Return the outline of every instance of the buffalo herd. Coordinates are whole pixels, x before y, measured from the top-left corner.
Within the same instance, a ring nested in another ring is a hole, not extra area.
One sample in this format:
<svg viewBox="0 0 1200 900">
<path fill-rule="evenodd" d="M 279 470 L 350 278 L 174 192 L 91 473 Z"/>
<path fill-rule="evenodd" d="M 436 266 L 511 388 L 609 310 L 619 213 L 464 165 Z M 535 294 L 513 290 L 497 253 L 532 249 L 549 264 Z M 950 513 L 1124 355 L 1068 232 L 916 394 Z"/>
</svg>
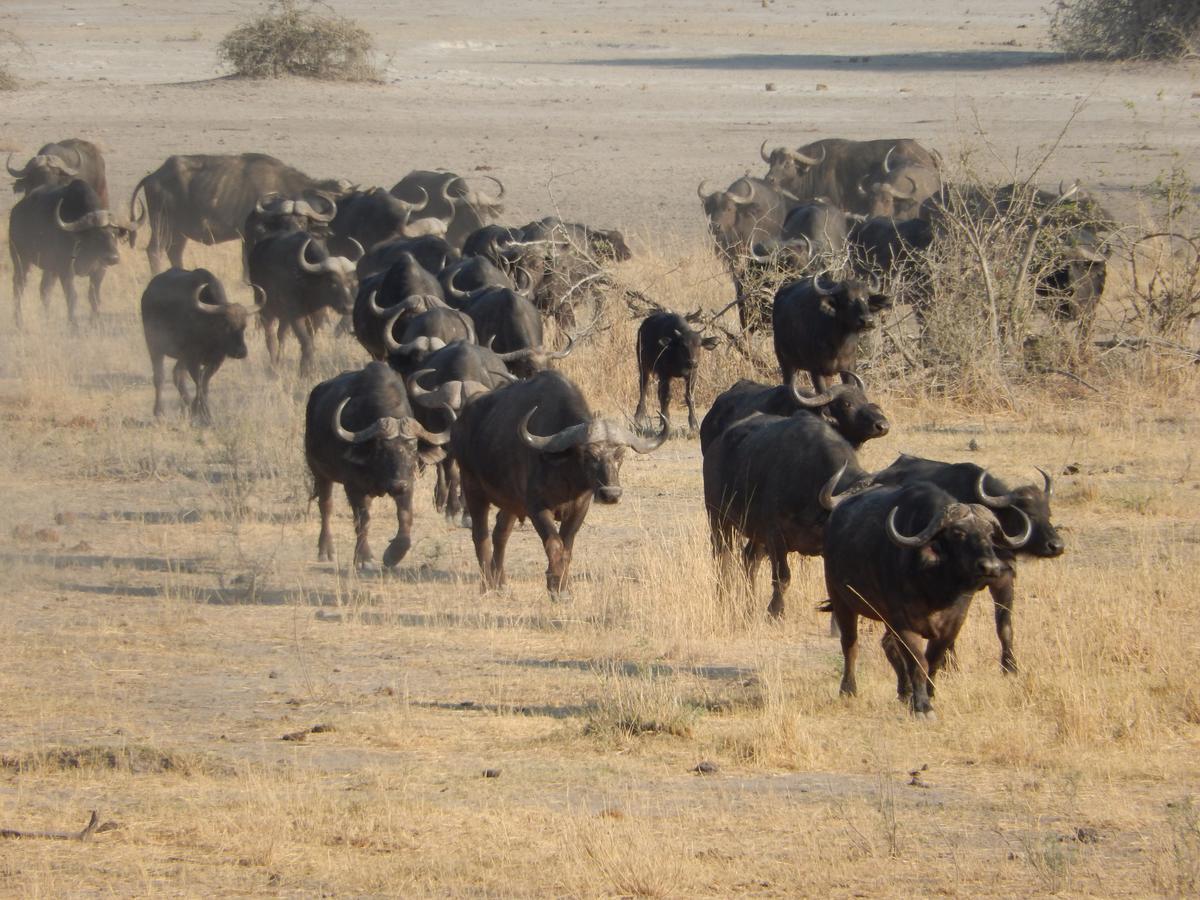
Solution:
<svg viewBox="0 0 1200 900">
<path fill-rule="evenodd" d="M 1016 559 L 1057 557 L 1065 547 L 1051 520 L 1052 479 L 1012 488 L 979 466 L 903 456 L 876 473 L 858 462 L 862 444 L 890 433 L 891 424 L 856 371 L 859 343 L 893 302 L 883 284 L 897 266 L 914 265 L 942 231 L 938 210 L 947 190 L 940 157 L 908 139 L 818 141 L 793 149 L 759 147 L 768 172 L 739 178 L 723 191 L 699 190 L 715 249 L 730 271 L 744 332 L 770 328 L 780 376 L 774 385 L 741 380 L 720 394 L 698 423 L 692 389 L 705 352 L 718 344 L 702 314 L 655 309 L 640 322 L 634 348 L 640 389 L 631 423 L 595 416 L 579 386 L 551 367 L 590 335 L 600 319 L 611 266 L 632 256 L 621 233 L 547 217 L 517 227 L 499 224 L 505 187 L 492 176 L 470 179 L 443 171 L 413 171 L 388 190 L 314 178 L 265 154 L 172 156 L 135 186 L 127 219 L 110 210 L 104 160 L 94 144 L 74 138 L 45 145 L 20 168 L 7 164 L 19 199 L 9 218 L 16 322 L 29 269 L 38 266 L 44 303 L 57 280 L 76 328 L 74 277 L 87 276 L 93 318 L 106 268 L 119 263 L 118 244 L 148 225 L 151 278 L 140 307 L 155 389 L 153 415 L 162 416 L 165 358 L 175 359 L 173 378 L 186 416 L 210 422 L 209 384 L 226 358 L 246 358 L 245 328 L 255 318 L 262 326 L 272 367 L 289 331 L 300 345 L 300 376 L 314 370 L 314 332 L 333 316 L 360 342 L 368 363 L 311 387 L 305 415 L 304 449 L 321 518 L 317 559 L 335 559 L 331 520 L 333 485 L 341 484 L 354 515 L 356 567 L 374 566 L 368 534 L 372 498 L 387 496 L 395 502 L 398 529 L 381 557 L 384 568 L 399 565 L 412 545 L 414 485 L 425 467 L 437 467 L 436 508 L 470 528 L 485 591 L 503 587 L 505 546 L 517 522 L 529 519 L 547 557 L 546 586 L 552 598 L 569 598 L 573 545 L 592 501 L 615 505 L 622 495 L 619 473 L 626 452 L 651 453 L 670 435 L 670 383 L 682 379 L 690 433 L 699 432 L 704 497 L 720 597 L 750 587 L 764 557 L 771 567 L 770 617 L 783 616 L 793 553 L 824 558 L 831 624 L 840 636 L 844 659 L 841 692 L 854 694 L 859 616 L 881 621 L 900 696 L 919 717 L 932 715 L 933 678 L 949 659 L 974 594 L 987 586 L 993 596 L 1002 670 L 1016 671 L 1012 619 Z M 1059 316 L 1078 316 L 1097 302 L 1104 283 L 1103 234 L 1080 225 L 1038 285 Z M 255 309 L 230 302 L 221 281 L 207 270 L 183 268 L 187 241 L 209 244 L 241 240 L 243 276 L 254 292 Z M 754 293 L 755 266 L 787 270 L 768 299 Z M 982 217 L 1013 203 L 1011 186 L 973 199 Z M 658 422 L 646 413 L 651 378 L 658 380 Z M 1072 193 L 1037 194 L 1034 204 L 1047 211 Z M 545 340 L 547 321 L 567 338 L 557 350 Z M 582 310 L 591 307 L 593 324 L 579 329 Z"/>
</svg>

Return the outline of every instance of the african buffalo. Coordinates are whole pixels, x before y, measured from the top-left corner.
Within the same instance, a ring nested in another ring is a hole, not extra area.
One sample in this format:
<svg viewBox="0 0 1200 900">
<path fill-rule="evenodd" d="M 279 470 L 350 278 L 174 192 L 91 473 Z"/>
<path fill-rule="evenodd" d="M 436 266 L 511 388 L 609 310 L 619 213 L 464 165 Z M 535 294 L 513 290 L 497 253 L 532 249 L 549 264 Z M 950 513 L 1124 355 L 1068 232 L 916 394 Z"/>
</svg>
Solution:
<svg viewBox="0 0 1200 900">
<path fill-rule="evenodd" d="M 43 304 L 48 305 L 53 282 L 58 279 L 66 299 L 68 318 L 72 328 L 77 326 L 75 276 L 89 277 L 89 299 L 93 321 L 98 317 L 101 287 L 107 268 L 119 263 L 118 241 L 123 238 L 132 242 L 138 225 L 119 218 L 104 208 L 92 186 L 77 178 L 64 186 L 47 185 L 32 190 L 14 205 L 10 213 L 9 248 L 13 266 L 14 321 L 19 329 L 22 324 L 21 301 L 30 266 L 42 269 L 41 292 Z"/>
<path fill-rule="evenodd" d="M 700 425 L 700 442 L 702 454 L 730 425 L 756 413 L 787 417 L 802 411 L 821 417 L 847 440 L 856 452 L 867 441 L 887 435 L 891 425 L 878 405 L 868 400 L 862 379 L 853 372 L 842 373 L 847 383 L 833 385 L 827 390 L 818 394 L 784 385 L 765 385 L 742 379 L 716 398 Z"/>
<path fill-rule="evenodd" d="M 157 417 L 163 413 L 164 356 L 177 359 L 172 376 L 185 411 L 198 421 L 205 422 L 212 420 L 208 400 L 210 381 L 226 358 L 243 359 L 248 354 L 245 338 L 247 311 L 242 305 L 228 302 L 222 283 L 206 269 L 188 270 L 171 268 L 153 277 L 141 297 L 141 314 L 146 343 L 152 366 L 155 395 L 153 414 Z M 189 374 L 196 388 L 194 399 L 188 396 L 185 376 Z"/>
<path fill-rule="evenodd" d="M 784 384 L 794 385 L 797 371 L 809 371 L 815 390 L 822 392 L 827 389 L 829 379 L 842 372 L 854 370 L 859 340 L 863 333 L 876 328 L 878 311 L 891 305 L 891 299 L 880 293 L 877 279 L 869 283 L 854 279 L 825 284 L 819 275 L 782 286 L 775 296 L 773 308 L 773 341 Z"/>
<path fill-rule="evenodd" d="M 438 275 L 445 267 L 454 263 L 460 258 L 459 252 L 450 246 L 442 237 L 434 235 L 412 238 L 398 238 L 381 243 L 371 248 L 357 264 L 357 271 L 361 280 L 371 275 L 386 271 L 406 253 L 411 254 L 431 274 Z"/>
<path fill-rule="evenodd" d="M 571 352 L 573 341 L 562 351 L 552 352 L 544 350 L 542 320 L 537 310 L 524 296 L 506 288 L 485 288 L 472 294 L 463 309 L 474 322 L 480 343 L 492 348 L 504 359 L 511 372 L 519 377 L 527 377 L 545 368 L 550 361 L 563 358 Z"/>
<path fill-rule="evenodd" d="M 486 258 L 481 256 L 471 256 L 448 265 L 437 276 L 449 305 L 459 308 L 468 301 L 472 293 L 485 288 L 494 287 L 512 289 L 516 286 L 509 275 Z"/>
<path fill-rule="evenodd" d="M 304 198 L 315 192 L 335 201 L 352 187 L 344 180 L 316 180 L 268 155 L 246 153 L 237 155 L 206 155 L 170 156 L 158 169 L 144 177 L 135 188 L 131 202 L 142 192 L 150 214 L 151 236 L 146 250 L 151 270 L 156 273 L 163 269 L 162 256 L 164 251 L 173 267 L 182 268 L 184 247 L 189 239 L 208 245 L 239 239 L 245 222 L 260 200 L 272 194 L 291 199 Z"/>
<path fill-rule="evenodd" d="M 548 560 L 546 583 L 552 598 L 569 596 L 568 577 L 574 540 L 594 496 L 601 504 L 617 503 L 621 495 L 618 474 L 626 446 L 642 454 L 656 449 L 667 438 L 666 426 L 655 440 L 639 437 L 617 422 L 593 417 L 578 387 L 559 373 L 548 371 L 481 396 L 465 407 L 452 429 L 451 451 L 460 466 L 465 497 L 484 589 L 499 587 L 504 584 L 504 554 L 507 540 L 518 519 L 530 518 L 543 544 Z M 489 538 L 488 513 L 492 504 L 498 508 L 495 530 Z"/>
<path fill-rule="evenodd" d="M 393 568 L 403 559 L 411 544 L 413 488 L 419 462 L 431 464 L 441 460 L 450 435 L 426 431 L 413 415 L 402 379 L 383 362 L 370 362 L 362 370 L 343 373 L 314 387 L 308 398 L 305 421 L 305 455 L 314 480 L 313 497 L 317 499 L 321 518 L 318 559 L 332 562 L 334 554 L 330 523 L 333 483 L 342 484 L 354 515 L 356 538 L 354 565 L 362 568 L 374 560 L 368 542 L 369 511 L 372 497 L 390 495 L 396 503 L 398 529 L 383 556 L 384 567 Z"/>
<path fill-rule="evenodd" d="M 248 265 L 251 283 L 255 286 L 271 365 L 277 366 L 281 358 L 282 344 L 290 327 L 301 346 L 300 372 L 303 376 L 312 372 L 313 365 L 313 334 L 324 321 L 326 308 L 343 315 L 353 312 L 355 288 L 355 266 L 349 259 L 330 255 L 323 241 L 302 232 L 269 235 L 252 249 Z"/>
<path fill-rule="evenodd" d="M 904 212 L 914 214 L 930 193 L 920 194 L 928 185 L 924 176 L 914 172 L 914 166 L 937 173 L 939 165 L 937 157 L 911 139 L 886 139 L 866 141 L 839 139 L 822 139 L 795 149 L 779 147 L 767 154 L 765 140 L 760 148 L 760 156 L 770 167 L 763 180 L 801 200 L 823 197 L 839 208 L 851 213 L 870 215 L 883 198 L 898 199 L 895 194 L 904 194 Z M 915 182 L 911 198 L 907 178 L 908 173 L 913 173 Z M 901 183 L 895 185 L 892 172 Z M 883 185 L 892 187 L 890 193 Z"/>
<path fill-rule="evenodd" d="M 821 491 L 821 504 L 832 512 L 825 528 L 823 548 L 828 605 L 840 632 L 844 661 L 841 694 L 856 694 L 857 625 L 859 615 L 885 623 L 884 649 L 897 675 L 898 694 L 919 717 L 932 715 L 933 680 L 965 619 L 975 592 L 1011 576 L 1011 565 L 996 554 L 996 543 L 1018 550 L 1029 538 L 1031 526 L 1026 519 L 1023 532 L 1012 538 L 1006 534 L 991 509 L 980 504 L 962 503 L 935 485 L 917 480 L 901 486 L 876 486 L 848 496 L 837 496 L 836 474 Z"/>
<path fill-rule="evenodd" d="M 433 308 L 407 319 L 398 339 L 395 337 L 396 323 L 403 315 L 403 309 L 396 311 L 384 328 L 383 338 L 388 354 L 388 363 L 398 372 L 409 373 L 422 364 L 428 355 L 455 341 L 475 342 L 477 337 L 476 328 L 470 317 L 461 311 L 442 306 Z"/>
<path fill-rule="evenodd" d="M 445 222 L 434 217 L 414 218 L 416 214 L 422 212 L 428 204 L 428 199 L 412 203 L 399 199 L 381 188 L 354 190 L 342 195 L 337 202 L 337 213 L 330 224 L 331 236 L 329 241 L 331 252 L 350 255 L 353 241 L 366 249 L 396 238 L 415 238 L 423 236 L 442 236 L 445 232 Z"/>
<path fill-rule="evenodd" d="M 26 194 L 41 186 L 64 186 L 76 179 L 82 180 L 92 187 L 98 197 L 102 210 L 109 207 L 105 162 L 99 148 L 89 141 L 71 138 L 43 145 L 19 170 L 12 167 L 10 152 L 6 165 L 8 172 L 16 179 L 13 186 L 14 193 Z"/>
<path fill-rule="evenodd" d="M 636 352 L 639 377 L 639 398 L 634 417 L 636 423 L 646 421 L 645 409 L 650 378 L 652 374 L 658 379 L 658 393 L 661 416 L 670 424 L 669 409 L 671 380 L 677 378 L 683 379 L 685 403 L 688 409 L 689 429 L 694 433 L 698 428 L 693 399 L 694 380 L 702 349 L 711 351 L 719 340 L 714 336 L 704 337 L 692 328 L 689 319 L 695 321 L 695 316 L 687 318 L 676 313 L 661 311 L 647 316 L 639 327 L 636 339 Z"/>
<path fill-rule="evenodd" d="M 1001 544 L 996 553 L 1010 568 L 1008 575 L 988 584 L 994 601 L 996 629 L 1001 647 L 1001 666 L 1004 671 L 1016 671 L 1017 667 L 1012 649 L 1013 639 L 1012 617 L 1016 556 L 1052 558 L 1062 555 L 1066 545 L 1051 521 L 1050 501 L 1053 493 L 1052 478 L 1042 470 L 1043 488 L 1028 485 L 1011 488 L 978 465 L 971 463 L 947 463 L 902 454 L 895 462 L 872 477 L 873 483 L 897 486 L 917 481 L 928 482 L 947 492 L 961 503 L 978 503 L 989 508 L 1006 531 L 1017 534 L 1027 521 L 1032 524 L 1032 531 L 1027 542 L 1018 551 Z"/>
<path fill-rule="evenodd" d="M 420 203 L 428 197 L 428 205 L 424 208 L 425 215 L 442 220 L 447 223 L 445 239 L 453 247 L 461 250 L 468 235 L 501 214 L 503 208 L 500 202 L 504 195 L 504 185 L 493 176 L 481 176 L 497 185 L 498 193 L 493 196 L 471 188 L 463 177 L 450 172 L 417 170 L 409 173 L 390 189 L 391 195 L 410 203 Z"/>
<path fill-rule="evenodd" d="M 324 195 L 310 193 L 309 198 L 291 199 L 273 195 L 260 199 L 247 217 L 242 229 L 243 263 L 243 276 L 248 279 L 248 261 L 250 252 L 257 243 L 271 234 L 303 231 L 317 237 L 328 238 L 330 224 L 336 211 L 336 204 Z"/>
<path fill-rule="evenodd" d="M 755 414 L 730 426 L 710 445 L 703 458 L 704 497 L 721 588 L 729 587 L 734 536 L 740 532 L 747 540 L 743 556 L 744 575 L 751 581 L 764 554 L 770 557 L 773 589 L 768 611 L 772 617 L 781 618 L 791 577 L 787 554 L 819 555 L 826 513 L 820 504 L 820 491 L 835 472 L 843 489 L 868 479 L 868 474 L 859 466 L 852 446 L 826 422 L 813 415 L 778 416 Z"/>
<path fill-rule="evenodd" d="M 439 281 L 423 267 L 411 253 L 405 252 L 386 272 L 373 275 L 361 281 L 354 305 L 353 322 L 355 336 L 373 358 L 384 359 L 387 355 L 387 347 L 383 338 L 384 325 L 391 321 L 393 328 L 406 326 L 408 320 L 433 308 L 446 306 Z M 394 318 L 397 312 L 401 313 L 400 318 Z"/>
</svg>

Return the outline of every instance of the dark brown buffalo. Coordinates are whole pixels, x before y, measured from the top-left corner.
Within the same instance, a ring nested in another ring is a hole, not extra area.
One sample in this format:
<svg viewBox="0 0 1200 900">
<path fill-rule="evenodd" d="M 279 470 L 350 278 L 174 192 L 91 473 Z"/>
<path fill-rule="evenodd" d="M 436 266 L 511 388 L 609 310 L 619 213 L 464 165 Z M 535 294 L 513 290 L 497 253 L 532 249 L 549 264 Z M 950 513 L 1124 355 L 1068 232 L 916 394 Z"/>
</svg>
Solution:
<svg viewBox="0 0 1200 900">
<path fill-rule="evenodd" d="M 511 372 L 519 377 L 527 377 L 546 368 L 551 361 L 563 358 L 570 353 L 574 345 L 574 339 L 561 351 L 553 352 L 545 350 L 543 343 L 543 329 L 541 317 L 530 301 L 517 292 L 503 288 L 485 288 L 472 294 L 463 309 L 474 322 L 479 342 L 494 349 L 508 366 Z"/>
<path fill-rule="evenodd" d="M 784 383 L 794 386 L 798 371 L 808 371 L 815 389 L 821 393 L 828 388 L 830 379 L 844 372 L 853 371 L 857 358 L 858 342 L 862 334 L 877 327 L 877 312 L 891 305 L 891 299 L 880 293 L 877 280 L 869 283 L 854 279 L 826 284 L 820 275 L 782 286 L 776 294 L 773 307 L 773 343 Z"/>
<path fill-rule="evenodd" d="M 9 228 L 9 248 L 13 266 L 14 321 L 19 329 L 22 324 L 21 301 L 30 266 L 42 269 L 41 294 L 44 307 L 48 305 L 54 281 L 59 281 L 66 299 L 68 318 L 72 328 L 77 328 L 75 276 L 89 277 L 88 295 L 93 321 L 99 316 L 100 290 L 107 268 L 120 262 L 119 240 L 133 241 L 137 225 L 115 216 L 103 207 L 95 191 L 86 182 L 76 179 L 64 186 L 48 185 L 34 189 L 15 204 L 10 213 Z"/>
<path fill-rule="evenodd" d="M 460 258 L 459 252 L 448 244 L 443 237 L 432 235 L 414 238 L 399 238 L 383 242 L 368 250 L 357 266 L 358 276 L 362 279 L 387 270 L 406 253 L 413 255 L 422 266 L 433 275 L 437 275 Z"/>
<path fill-rule="evenodd" d="M 387 346 L 383 336 L 385 326 L 390 322 L 393 328 L 401 331 L 410 319 L 433 308 L 446 306 L 439 281 L 420 264 L 413 254 L 406 251 L 386 271 L 365 278 L 360 283 L 354 306 L 353 323 L 355 337 L 374 359 L 386 359 Z"/>
<path fill-rule="evenodd" d="M 821 417 L 844 437 L 856 452 L 867 441 L 887 435 L 890 423 L 879 406 L 868 400 L 862 378 L 851 372 L 843 373 L 846 383 L 834 385 L 819 394 L 782 385 L 766 385 L 747 380 L 740 380 L 716 398 L 700 425 L 700 440 L 702 455 L 729 426 L 756 413 L 785 417 L 803 412 Z"/>
<path fill-rule="evenodd" d="M 494 287 L 514 289 L 515 285 L 511 277 L 503 270 L 483 256 L 471 256 L 448 265 L 437 275 L 448 304 L 456 308 L 462 308 L 469 299 L 472 293 L 485 288 Z"/>
<path fill-rule="evenodd" d="M 640 438 L 615 421 L 594 418 L 578 387 L 559 373 L 549 371 L 482 395 L 466 406 L 452 430 L 451 451 L 460 466 L 466 504 L 472 520 L 472 534 L 485 590 L 504 584 L 504 557 L 507 540 L 518 519 L 530 518 L 549 559 L 545 583 L 552 597 L 569 595 L 568 578 L 574 540 L 594 497 L 602 504 L 614 504 L 620 499 L 619 469 L 627 446 L 642 454 L 656 449 L 667 437 L 665 426 L 657 439 Z M 488 514 L 491 506 L 498 507 L 495 529 L 489 537 Z"/>
<path fill-rule="evenodd" d="M 705 337 L 693 329 L 685 317 L 673 312 L 661 311 L 647 316 L 639 327 L 636 339 L 636 350 L 639 378 L 639 398 L 634 416 L 635 422 L 643 422 L 647 419 L 645 409 L 650 378 L 652 374 L 658 379 L 658 396 L 661 416 L 670 423 L 669 407 L 671 380 L 678 378 L 683 380 L 685 401 L 688 411 L 689 429 L 694 433 L 699 426 L 695 414 L 693 395 L 694 381 L 702 350 L 712 350 L 719 340 L 714 336 Z"/>
<path fill-rule="evenodd" d="M 898 694 L 919 717 L 932 716 L 933 680 L 963 624 L 975 592 L 1012 575 L 1010 565 L 996 554 L 997 543 L 1018 550 L 1029 537 L 1030 527 L 1027 519 L 1023 533 L 1013 538 L 1005 533 L 993 512 L 984 505 L 962 503 L 933 484 L 918 481 L 895 487 L 874 487 L 849 496 L 836 496 L 836 474 L 822 490 L 821 503 L 832 512 L 824 530 L 823 552 L 829 605 L 840 633 L 844 660 L 841 694 L 854 695 L 857 691 L 855 675 L 858 617 L 863 616 L 886 624 L 884 649 L 897 675 Z"/>
<path fill-rule="evenodd" d="M 742 560 L 746 577 L 751 583 L 764 554 L 771 560 L 773 590 L 768 611 L 773 618 L 782 617 L 791 575 L 787 557 L 792 552 L 810 556 L 819 555 L 827 513 L 820 503 L 820 491 L 835 472 L 842 489 L 864 481 L 870 476 L 859 466 L 852 446 L 826 422 L 813 415 L 776 416 L 755 414 L 732 425 L 719 435 L 703 456 L 704 495 L 721 589 L 729 589 L 735 534 L 747 538 Z"/>
<path fill-rule="evenodd" d="M 428 206 L 428 200 L 412 203 L 399 199 L 380 187 L 364 190 L 354 190 L 342 195 L 337 202 L 337 213 L 330 225 L 330 251 L 350 256 L 356 243 L 360 248 L 371 248 L 381 243 L 398 238 L 415 238 L 425 236 L 444 236 L 447 223 L 435 217 L 414 218 Z"/>
<path fill-rule="evenodd" d="M 327 238 L 329 234 L 329 225 L 336 212 L 336 204 L 326 196 L 310 192 L 309 197 L 294 199 L 273 195 L 260 199 L 247 217 L 242 229 L 243 261 L 243 274 L 248 279 L 248 261 L 250 252 L 259 241 L 272 234 L 303 231 L 318 237 Z"/>
<path fill-rule="evenodd" d="M 918 481 L 934 484 L 962 503 L 977 503 L 989 507 L 1007 533 L 1019 533 L 1027 521 L 1033 527 L 1027 542 L 1017 550 L 1001 544 L 996 554 L 1011 567 L 1008 575 L 988 584 L 994 602 L 996 629 L 1001 647 L 1001 667 L 1006 672 L 1017 671 L 1013 647 L 1012 613 L 1014 600 L 1015 562 L 1018 557 L 1055 558 L 1065 552 L 1065 543 L 1051 520 L 1052 478 L 1042 470 L 1043 488 L 1028 485 L 1012 488 L 974 463 L 949 463 L 901 454 L 890 466 L 872 476 L 873 483 L 896 486 Z"/>
<path fill-rule="evenodd" d="M 15 193 L 26 194 L 41 186 L 64 186 L 74 179 L 82 180 L 91 186 L 99 199 L 101 208 L 108 209 L 109 205 L 105 163 L 99 148 L 89 141 L 71 138 L 45 145 L 18 170 L 11 165 L 12 153 L 10 153 L 6 165 L 8 171 L 15 179 L 13 187 Z"/>
<path fill-rule="evenodd" d="M 822 139 L 795 149 L 778 147 L 768 154 L 765 140 L 760 148 L 760 156 L 769 166 L 765 181 L 802 200 L 825 198 L 839 208 L 851 213 L 873 215 L 877 206 L 904 194 L 903 212 L 916 215 L 923 201 L 938 189 L 936 185 L 921 196 L 921 191 L 930 187 L 923 173 L 929 171 L 936 175 L 938 164 L 936 156 L 911 139 L 886 139 L 866 141 L 839 139 Z M 916 183 L 911 197 L 907 178 L 910 174 Z"/>
<path fill-rule="evenodd" d="M 503 183 L 491 176 L 480 176 L 494 183 L 499 193 L 491 195 L 469 185 L 465 178 L 452 172 L 417 170 L 407 175 L 391 188 L 391 195 L 410 203 L 420 203 L 428 197 L 428 204 L 424 210 L 425 215 L 447 222 L 445 239 L 452 247 L 461 250 L 466 239 L 471 233 L 500 215 L 503 209 L 500 202 L 504 195 Z"/>
<path fill-rule="evenodd" d="M 252 249 L 249 260 L 249 274 L 256 291 L 270 361 L 273 366 L 279 365 L 283 343 L 289 328 L 301 346 L 300 373 L 305 376 L 313 371 L 314 333 L 325 320 L 326 309 L 342 315 L 352 313 L 356 286 L 354 263 L 343 257 L 331 256 L 323 241 L 303 232 L 270 235 Z"/>
<path fill-rule="evenodd" d="M 141 298 L 141 314 L 145 338 L 152 365 L 155 394 L 153 413 L 157 418 L 163 413 L 164 357 L 177 359 L 172 376 L 185 412 L 201 423 L 210 421 L 209 386 L 212 378 L 227 358 L 242 359 L 247 356 L 245 337 L 247 311 L 242 305 L 228 302 L 222 283 L 206 269 L 186 270 L 172 268 L 152 278 Z M 189 398 L 185 376 L 190 376 L 196 388 L 195 398 Z"/>
<path fill-rule="evenodd" d="M 480 395 L 517 381 L 507 369 L 502 359 L 489 349 L 468 341 L 453 341 L 422 359 L 422 368 L 407 379 L 409 394 L 417 418 L 430 430 L 439 431 L 450 427 L 452 421 L 449 410 L 456 415 L 470 402 Z M 451 454 L 438 465 L 438 478 L 434 496 L 435 508 L 452 520 L 462 516 L 464 525 L 469 525 L 470 519 L 465 513 L 458 467 Z"/>
<path fill-rule="evenodd" d="M 352 187 L 347 181 L 334 179 L 318 180 L 266 154 L 246 153 L 235 155 L 205 155 L 171 156 L 158 169 L 144 177 L 134 189 L 133 199 L 143 192 L 150 216 L 151 236 L 146 250 L 151 270 L 156 273 L 163 269 L 163 252 L 174 267 L 183 268 L 183 253 L 188 239 L 209 245 L 239 239 L 246 219 L 261 199 L 273 194 L 286 198 L 303 198 L 315 192 L 335 201 Z"/>
<path fill-rule="evenodd" d="M 318 559 L 332 562 L 334 553 L 330 524 L 333 484 L 342 484 L 354 515 L 356 538 L 354 565 L 362 568 L 374 561 L 368 542 L 369 513 L 372 497 L 391 496 L 396 504 L 398 528 L 383 557 L 383 566 L 391 568 L 401 562 L 411 545 L 413 487 L 419 465 L 440 462 L 450 435 L 427 432 L 413 415 L 402 379 L 384 363 L 374 361 L 359 371 L 345 372 L 314 387 L 308 399 L 305 422 L 305 453 L 314 481 L 313 496 L 318 502 L 321 518 Z"/>
<path fill-rule="evenodd" d="M 383 337 L 388 353 L 388 362 L 397 371 L 407 375 L 423 365 L 426 357 L 455 341 L 477 342 L 476 328 L 470 317 L 461 311 L 443 306 L 431 308 L 424 312 L 407 319 L 398 339 L 394 336 L 397 330 L 396 324 L 403 316 L 403 310 L 397 311 L 385 327 Z"/>
</svg>

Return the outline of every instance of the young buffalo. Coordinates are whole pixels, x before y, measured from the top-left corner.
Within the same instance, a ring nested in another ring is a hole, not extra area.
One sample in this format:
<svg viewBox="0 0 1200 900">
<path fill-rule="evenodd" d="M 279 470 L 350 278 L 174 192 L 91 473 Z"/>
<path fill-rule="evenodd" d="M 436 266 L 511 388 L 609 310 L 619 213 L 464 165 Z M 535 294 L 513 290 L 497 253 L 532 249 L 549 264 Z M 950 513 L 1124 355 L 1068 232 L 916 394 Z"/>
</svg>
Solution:
<svg viewBox="0 0 1200 900">
<path fill-rule="evenodd" d="M 228 302 L 222 283 L 206 269 L 189 270 L 172 268 L 154 276 L 141 297 L 141 312 L 145 338 L 152 365 L 155 391 L 154 416 L 161 416 L 163 411 L 164 356 L 176 359 L 173 378 L 185 412 L 201 423 L 211 421 L 209 402 L 209 383 L 226 358 L 243 359 L 248 355 L 244 335 L 247 324 L 247 310 L 239 304 Z M 194 398 L 189 398 L 184 373 L 190 376 L 197 389 Z"/>
<path fill-rule="evenodd" d="M 634 417 L 636 422 L 644 422 L 646 418 L 645 406 L 651 373 L 657 377 L 660 412 L 669 423 L 670 388 L 672 379 L 680 378 L 684 379 L 684 396 L 688 411 L 689 429 L 694 433 L 698 428 L 693 397 L 694 380 L 701 349 L 710 350 L 716 346 L 718 340 L 715 336 L 703 337 L 691 328 L 688 320 L 676 313 L 661 311 L 649 315 L 639 327 L 636 346 L 639 377 L 639 399 Z"/>
</svg>

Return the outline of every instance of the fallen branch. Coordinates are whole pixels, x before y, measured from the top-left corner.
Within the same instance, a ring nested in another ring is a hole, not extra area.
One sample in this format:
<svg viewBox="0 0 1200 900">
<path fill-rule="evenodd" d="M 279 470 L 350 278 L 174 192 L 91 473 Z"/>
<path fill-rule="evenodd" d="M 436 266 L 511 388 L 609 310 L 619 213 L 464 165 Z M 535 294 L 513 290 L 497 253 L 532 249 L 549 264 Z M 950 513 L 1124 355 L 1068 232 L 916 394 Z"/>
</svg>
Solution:
<svg viewBox="0 0 1200 900">
<path fill-rule="evenodd" d="M 1195 350 L 1174 342 L 1165 339 L 1153 337 L 1120 337 L 1107 340 L 1093 342 L 1098 348 L 1106 350 L 1122 349 L 1139 350 L 1145 350 L 1152 346 L 1156 346 L 1177 351 L 1191 357 L 1194 362 L 1200 363 L 1200 350 Z"/>
<path fill-rule="evenodd" d="M 1068 378 L 1097 393 L 1103 393 L 1100 389 L 1079 376 L 1067 370 L 1051 368 L 1045 370 L 1046 372 L 1063 376 Z"/>
<path fill-rule="evenodd" d="M 0 838 L 7 839 L 39 839 L 62 840 L 89 841 L 99 826 L 99 819 L 97 811 L 93 810 L 87 826 L 81 832 L 58 832 L 36 831 L 25 831 L 13 829 L 0 829 Z"/>
</svg>

